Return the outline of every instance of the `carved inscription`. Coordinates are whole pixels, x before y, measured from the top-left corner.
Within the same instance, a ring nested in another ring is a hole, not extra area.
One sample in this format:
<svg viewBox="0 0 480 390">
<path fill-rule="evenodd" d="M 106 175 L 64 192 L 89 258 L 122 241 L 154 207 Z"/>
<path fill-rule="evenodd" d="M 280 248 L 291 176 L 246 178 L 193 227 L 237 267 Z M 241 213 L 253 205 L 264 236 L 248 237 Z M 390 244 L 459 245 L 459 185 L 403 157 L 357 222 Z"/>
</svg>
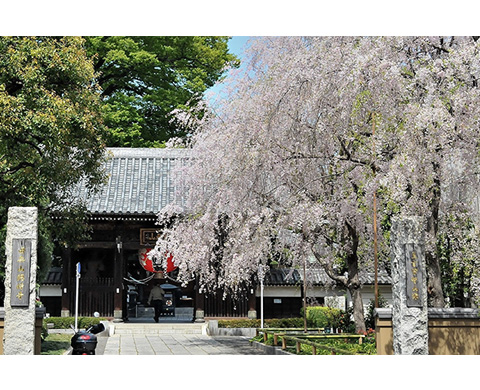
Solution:
<svg viewBox="0 0 480 390">
<path fill-rule="evenodd" d="M 405 244 L 406 267 L 407 289 L 407 307 L 423 307 L 423 303 L 422 289 L 424 273 L 423 272 L 421 259 L 423 255 L 423 251 L 422 247 L 416 244 Z"/>
<path fill-rule="evenodd" d="M 29 307 L 30 283 L 30 264 L 32 247 L 32 243 L 30 239 L 13 239 L 12 258 L 11 300 L 10 301 L 12 307 Z"/>
<path fill-rule="evenodd" d="M 158 233 L 157 229 L 140 229 L 140 244 L 142 245 L 146 245 L 153 246 L 156 244 L 158 237 Z"/>
</svg>

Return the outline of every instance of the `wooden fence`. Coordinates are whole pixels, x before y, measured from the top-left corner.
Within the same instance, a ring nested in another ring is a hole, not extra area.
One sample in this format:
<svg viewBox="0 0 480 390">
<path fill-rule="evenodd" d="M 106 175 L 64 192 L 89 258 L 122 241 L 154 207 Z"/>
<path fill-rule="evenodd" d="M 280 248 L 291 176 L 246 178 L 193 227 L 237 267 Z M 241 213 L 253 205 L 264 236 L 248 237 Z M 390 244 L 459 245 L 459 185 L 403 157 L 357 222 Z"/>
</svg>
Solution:
<svg viewBox="0 0 480 390">
<path fill-rule="evenodd" d="M 247 317 L 248 313 L 248 301 L 247 297 L 239 297 L 237 300 L 227 295 L 224 299 L 222 291 L 215 294 L 205 295 L 204 300 L 204 305 L 205 317 Z"/>
<path fill-rule="evenodd" d="M 79 316 L 92 316 L 95 312 L 99 313 L 101 317 L 113 317 L 114 305 L 114 297 L 115 291 L 113 278 L 81 278 L 79 288 Z M 75 294 L 71 294 L 70 301 L 70 306 L 72 309 L 72 315 L 74 315 L 75 307 Z M 72 278 L 71 285 L 71 291 L 75 291 L 75 278 Z"/>
</svg>

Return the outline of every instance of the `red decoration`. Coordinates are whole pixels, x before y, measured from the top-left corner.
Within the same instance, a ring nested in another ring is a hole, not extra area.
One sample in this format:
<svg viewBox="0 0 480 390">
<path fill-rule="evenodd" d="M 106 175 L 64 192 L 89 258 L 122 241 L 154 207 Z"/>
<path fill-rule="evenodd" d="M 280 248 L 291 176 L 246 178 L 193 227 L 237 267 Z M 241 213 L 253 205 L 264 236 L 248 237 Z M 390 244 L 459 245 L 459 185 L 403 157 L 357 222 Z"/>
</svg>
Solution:
<svg viewBox="0 0 480 390">
<path fill-rule="evenodd" d="M 166 272 L 168 273 L 173 271 L 177 268 L 174 263 L 173 258 L 173 254 L 170 254 L 167 258 L 167 263 Z"/>
<path fill-rule="evenodd" d="M 140 250 L 139 255 L 139 259 L 140 263 L 144 269 L 150 272 L 155 273 L 160 273 L 164 271 L 161 266 L 156 264 L 148 257 L 148 253 L 150 252 L 151 248 L 148 248 Z M 172 272 L 177 268 L 174 263 L 173 258 L 173 254 L 170 254 L 167 258 L 167 263 L 166 272 Z"/>
</svg>

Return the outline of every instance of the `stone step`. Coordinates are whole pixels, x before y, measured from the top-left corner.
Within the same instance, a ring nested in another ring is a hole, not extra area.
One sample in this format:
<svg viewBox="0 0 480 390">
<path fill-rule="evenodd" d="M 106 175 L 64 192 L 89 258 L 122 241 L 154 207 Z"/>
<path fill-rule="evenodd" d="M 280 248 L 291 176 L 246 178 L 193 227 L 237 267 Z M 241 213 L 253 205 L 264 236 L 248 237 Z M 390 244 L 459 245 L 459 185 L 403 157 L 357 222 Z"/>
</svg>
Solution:
<svg viewBox="0 0 480 390">
<path fill-rule="evenodd" d="M 162 313 L 160 317 L 160 321 L 166 321 L 181 322 L 179 321 L 188 322 L 193 322 L 193 308 L 181 308 L 175 308 L 173 313 Z M 136 314 L 130 316 L 133 321 L 139 321 L 147 319 L 152 319 L 154 316 L 154 308 L 150 307 L 138 307 Z"/>
<path fill-rule="evenodd" d="M 154 314 L 154 308 L 152 307 L 147 307 L 139 306 L 136 311 L 137 317 L 152 317 Z M 175 316 L 183 315 L 188 316 L 193 316 L 193 312 L 194 312 L 193 308 L 183 307 L 176 307 L 174 310 Z"/>
<path fill-rule="evenodd" d="M 155 335 L 162 334 L 200 334 L 207 335 L 207 323 L 133 323 L 127 322 L 129 323 L 116 323 L 112 324 L 113 328 L 113 334 L 127 335 L 130 334 L 151 334 Z"/>
</svg>

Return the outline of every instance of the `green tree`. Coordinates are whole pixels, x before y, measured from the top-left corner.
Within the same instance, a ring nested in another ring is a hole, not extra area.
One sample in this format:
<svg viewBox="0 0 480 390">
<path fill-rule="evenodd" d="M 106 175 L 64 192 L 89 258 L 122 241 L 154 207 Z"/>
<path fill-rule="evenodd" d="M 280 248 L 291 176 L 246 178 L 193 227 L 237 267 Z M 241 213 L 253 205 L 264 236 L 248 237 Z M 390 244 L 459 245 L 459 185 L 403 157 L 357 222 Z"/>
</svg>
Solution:
<svg viewBox="0 0 480 390">
<path fill-rule="evenodd" d="M 86 55 L 83 38 L 75 37 L 0 37 L 0 246 L 4 245 L 8 206 L 35 206 L 39 208 L 39 262 L 42 272 L 46 271 L 51 260 L 54 240 L 68 241 L 74 239 L 74 234 L 85 233 L 85 226 L 77 223 L 82 220 L 81 206 L 72 203 L 68 190 L 81 180 L 85 180 L 89 188 L 93 189 L 105 179 L 102 167 L 105 156 L 104 140 L 106 132 L 100 113 L 101 101 L 92 61 Z M 53 217 L 68 214 L 68 224 L 55 224 Z M 4 276 L 4 249 L 0 247 L 0 279 Z"/>
<path fill-rule="evenodd" d="M 86 47 L 88 55 L 93 57 L 95 70 L 99 73 L 98 81 L 102 89 L 102 94 L 105 123 L 109 129 L 108 146 L 145 147 L 159 146 L 171 137 L 183 137 L 190 131 L 172 115 L 172 110 L 194 106 L 199 102 L 204 92 L 222 78 L 227 67 L 238 67 L 239 61 L 236 57 L 228 52 L 228 37 L 173 36 L 139 37 L 128 37 L 120 36 L 102 37 L 86 37 Z"/>
</svg>

